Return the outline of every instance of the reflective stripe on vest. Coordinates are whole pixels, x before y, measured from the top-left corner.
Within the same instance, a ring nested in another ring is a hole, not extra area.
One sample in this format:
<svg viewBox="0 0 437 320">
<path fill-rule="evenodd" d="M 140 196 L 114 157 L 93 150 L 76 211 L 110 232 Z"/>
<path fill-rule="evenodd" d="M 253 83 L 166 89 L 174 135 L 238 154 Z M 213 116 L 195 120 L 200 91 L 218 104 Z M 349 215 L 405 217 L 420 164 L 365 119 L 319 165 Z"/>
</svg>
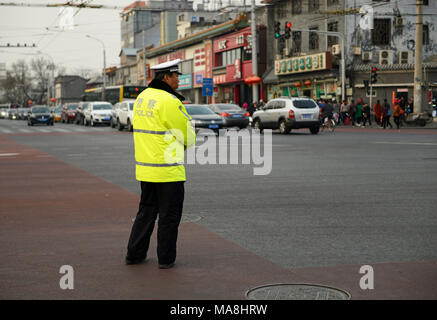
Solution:
<svg viewBox="0 0 437 320">
<path fill-rule="evenodd" d="M 184 164 L 182 163 L 181 163 L 161 164 L 150 163 L 136 162 L 136 165 L 152 167 L 166 167 L 179 166 Z"/>
<path fill-rule="evenodd" d="M 156 134 L 160 135 L 164 135 L 170 133 L 169 131 L 159 131 L 147 130 L 135 129 L 132 131 L 139 133 Z"/>
</svg>

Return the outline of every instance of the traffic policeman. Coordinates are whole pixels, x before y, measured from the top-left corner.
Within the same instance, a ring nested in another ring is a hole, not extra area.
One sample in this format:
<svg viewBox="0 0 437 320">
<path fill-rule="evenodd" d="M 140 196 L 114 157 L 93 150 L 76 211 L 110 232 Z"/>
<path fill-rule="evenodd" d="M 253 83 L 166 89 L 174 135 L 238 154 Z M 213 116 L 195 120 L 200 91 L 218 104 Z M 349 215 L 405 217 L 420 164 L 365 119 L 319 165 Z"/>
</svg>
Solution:
<svg viewBox="0 0 437 320">
<path fill-rule="evenodd" d="M 133 121 L 136 169 L 136 179 L 141 183 L 141 198 L 137 215 L 131 231 L 127 249 L 126 264 L 137 264 L 143 262 L 146 258 L 151 235 L 153 231 L 156 219 L 159 213 L 157 239 L 157 251 L 159 268 L 166 269 L 173 267 L 176 257 L 176 249 L 178 230 L 183 208 L 184 194 L 184 183 L 186 179 L 184 164 L 184 150 L 194 146 L 196 138 L 195 132 L 191 125 L 191 119 L 182 103 L 184 97 L 177 93 L 179 72 L 178 65 L 181 59 L 178 59 L 151 67 L 155 72 L 155 77 L 146 89 L 138 96 L 134 105 L 133 116 Z"/>
</svg>

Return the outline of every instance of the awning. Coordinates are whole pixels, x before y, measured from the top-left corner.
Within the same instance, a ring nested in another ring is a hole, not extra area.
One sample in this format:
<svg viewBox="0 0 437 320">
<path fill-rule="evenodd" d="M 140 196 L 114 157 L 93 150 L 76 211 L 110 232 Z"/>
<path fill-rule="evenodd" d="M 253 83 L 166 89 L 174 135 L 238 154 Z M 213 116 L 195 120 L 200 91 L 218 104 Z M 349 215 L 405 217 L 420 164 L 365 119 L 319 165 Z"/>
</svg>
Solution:
<svg viewBox="0 0 437 320">
<path fill-rule="evenodd" d="M 278 83 L 279 81 L 279 79 L 277 75 L 275 75 L 274 68 L 275 67 L 271 67 L 271 68 L 266 70 L 263 75 L 262 78 L 264 84 Z"/>
</svg>

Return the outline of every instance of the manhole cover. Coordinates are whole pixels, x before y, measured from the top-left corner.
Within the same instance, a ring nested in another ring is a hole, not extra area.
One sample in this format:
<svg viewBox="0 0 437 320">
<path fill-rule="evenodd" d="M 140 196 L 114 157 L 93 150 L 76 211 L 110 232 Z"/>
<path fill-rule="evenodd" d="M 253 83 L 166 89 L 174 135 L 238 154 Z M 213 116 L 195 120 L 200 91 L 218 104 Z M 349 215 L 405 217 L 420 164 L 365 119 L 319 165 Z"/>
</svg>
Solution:
<svg viewBox="0 0 437 320">
<path fill-rule="evenodd" d="M 194 215 L 188 214 L 182 214 L 181 222 L 196 222 L 200 220 L 201 220 L 201 216 Z M 135 220 L 135 218 L 132 218 L 132 222 L 136 221 Z M 158 223 L 158 219 L 157 219 L 155 223 Z"/>
<path fill-rule="evenodd" d="M 320 285 L 304 284 L 274 284 L 272 285 L 268 285 L 252 288 L 246 293 L 246 297 L 250 300 L 350 300 L 350 294 L 342 290 L 330 287 Z"/>
</svg>

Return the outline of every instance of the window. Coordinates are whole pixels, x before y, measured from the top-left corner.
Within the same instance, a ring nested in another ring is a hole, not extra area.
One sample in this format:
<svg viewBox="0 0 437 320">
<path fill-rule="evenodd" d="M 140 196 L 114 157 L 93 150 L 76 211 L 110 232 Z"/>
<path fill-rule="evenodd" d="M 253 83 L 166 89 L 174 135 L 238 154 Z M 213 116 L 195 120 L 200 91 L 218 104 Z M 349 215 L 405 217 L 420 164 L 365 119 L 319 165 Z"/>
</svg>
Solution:
<svg viewBox="0 0 437 320">
<path fill-rule="evenodd" d="M 192 69 L 193 60 L 187 60 L 182 62 L 181 63 L 181 73 L 183 74 L 187 74 L 192 73 L 193 67 Z"/>
<path fill-rule="evenodd" d="M 423 0 L 423 5 L 424 5 L 428 6 L 429 4 L 429 0 Z"/>
<path fill-rule="evenodd" d="M 301 50 L 302 39 L 302 35 L 301 31 L 293 31 L 292 34 L 292 52 L 293 54 L 298 53 L 300 53 L 302 49 Z"/>
<path fill-rule="evenodd" d="M 292 3 L 292 14 L 301 14 L 302 12 L 302 0 L 294 0 Z"/>
<path fill-rule="evenodd" d="M 215 55 L 215 67 L 218 67 L 223 66 L 223 52 L 220 52 Z"/>
<path fill-rule="evenodd" d="M 328 0 L 327 3 L 328 6 L 337 5 L 339 4 L 339 0 Z"/>
<path fill-rule="evenodd" d="M 320 6 L 320 0 L 309 0 L 308 5 L 308 12 L 311 13 L 315 11 L 319 10 Z"/>
<path fill-rule="evenodd" d="M 429 26 L 426 24 L 424 24 L 423 27 L 423 45 L 428 45 L 430 44 L 429 35 Z"/>
<path fill-rule="evenodd" d="M 372 31 L 372 44 L 375 45 L 390 45 L 391 19 L 374 19 L 374 28 Z"/>
<path fill-rule="evenodd" d="M 328 31 L 337 32 L 338 32 L 338 22 L 336 21 L 334 22 L 332 22 L 328 23 Z M 338 44 L 338 37 L 334 36 L 329 36 L 328 34 L 328 47 L 330 47 L 335 44 Z"/>
<path fill-rule="evenodd" d="M 286 18 L 289 12 L 288 7 L 287 9 L 288 3 L 280 3 L 277 7 L 277 13 L 278 19 Z"/>
<path fill-rule="evenodd" d="M 309 49 L 312 50 L 318 50 L 319 48 L 319 38 L 318 33 L 314 32 L 310 32 L 309 35 Z M 309 29 L 311 30 L 315 30 L 315 31 L 319 29 L 318 27 L 313 27 Z"/>
</svg>

